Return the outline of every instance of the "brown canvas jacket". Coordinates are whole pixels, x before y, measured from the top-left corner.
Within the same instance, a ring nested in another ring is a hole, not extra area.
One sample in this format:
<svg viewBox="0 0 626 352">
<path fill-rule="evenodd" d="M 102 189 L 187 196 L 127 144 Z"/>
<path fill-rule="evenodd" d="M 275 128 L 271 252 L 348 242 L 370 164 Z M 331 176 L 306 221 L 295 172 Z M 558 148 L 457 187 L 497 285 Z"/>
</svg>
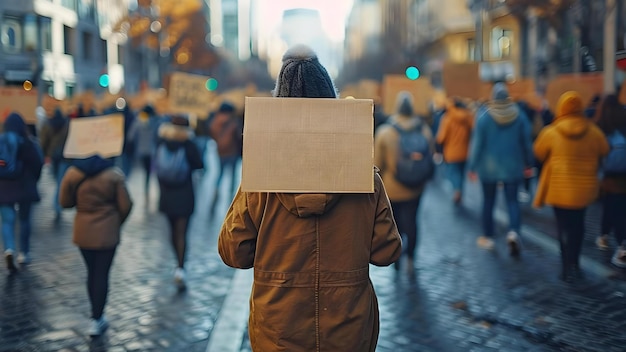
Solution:
<svg viewBox="0 0 626 352">
<path fill-rule="evenodd" d="M 227 265 L 237 268 L 254 268 L 254 282 L 250 302 L 249 333 L 253 351 L 375 351 L 379 329 L 379 315 L 376 295 L 369 277 L 369 264 L 388 266 L 399 258 L 402 245 L 381 177 L 375 172 L 375 192 L 370 194 L 300 194 L 248 193 L 238 192 L 225 218 L 218 241 L 219 254 Z"/>
<path fill-rule="evenodd" d="M 115 167 L 107 169 L 94 176 L 88 178 L 79 184 L 85 177 L 84 173 L 75 167 L 70 167 L 63 178 L 59 194 L 59 201 L 62 207 L 67 208 L 76 207 L 73 232 L 73 242 L 81 249 L 109 249 L 115 247 L 120 242 L 120 231 L 122 223 L 126 220 L 132 208 L 132 202 L 125 184 L 124 176 L 121 170 Z"/>
</svg>

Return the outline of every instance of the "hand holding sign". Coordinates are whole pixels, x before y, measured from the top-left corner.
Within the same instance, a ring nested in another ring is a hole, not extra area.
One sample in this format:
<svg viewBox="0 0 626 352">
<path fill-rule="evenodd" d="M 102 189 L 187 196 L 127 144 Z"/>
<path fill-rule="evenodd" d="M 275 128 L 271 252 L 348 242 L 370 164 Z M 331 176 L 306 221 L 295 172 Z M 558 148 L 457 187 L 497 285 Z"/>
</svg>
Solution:
<svg viewBox="0 0 626 352">
<path fill-rule="evenodd" d="M 99 155 L 104 158 L 119 156 L 122 151 L 124 136 L 123 124 L 124 120 L 122 114 L 114 114 L 99 117 L 79 118 L 70 120 L 69 131 L 63 154 L 67 158 L 74 158 L 78 159 L 85 158 L 95 155 Z"/>
</svg>

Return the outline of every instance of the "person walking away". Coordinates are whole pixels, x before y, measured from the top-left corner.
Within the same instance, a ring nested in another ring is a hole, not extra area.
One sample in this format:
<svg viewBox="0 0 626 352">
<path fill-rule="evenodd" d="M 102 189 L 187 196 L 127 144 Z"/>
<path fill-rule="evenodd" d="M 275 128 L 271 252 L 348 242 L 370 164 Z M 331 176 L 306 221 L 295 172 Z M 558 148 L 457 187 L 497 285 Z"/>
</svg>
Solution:
<svg viewBox="0 0 626 352">
<path fill-rule="evenodd" d="M 518 189 L 533 161 L 531 135 L 531 128 L 527 118 L 514 102 L 510 99 L 506 85 L 502 83 L 495 83 L 492 93 L 492 99 L 477 111 L 477 117 L 470 144 L 469 173 L 470 180 L 475 181 L 479 179 L 482 185 L 483 194 L 482 225 L 484 233 L 476 239 L 478 246 L 484 249 L 491 250 L 495 247 L 494 238 L 495 233 L 493 215 L 499 182 L 503 185 L 509 219 L 509 229 L 506 239 L 510 255 L 515 256 L 520 255 L 521 245 L 520 239 L 521 217 L 521 211 L 518 199 Z"/>
<path fill-rule="evenodd" d="M 138 122 L 134 113 L 130 108 L 128 104 L 123 108 L 124 126 L 124 139 L 122 153 L 120 157 L 121 168 L 127 178 L 130 177 L 134 164 L 134 160 L 137 147 L 137 136 Z"/>
<path fill-rule="evenodd" d="M 470 138 L 474 123 L 472 115 L 462 102 L 455 98 L 449 105 L 443 118 L 435 141 L 440 145 L 443 152 L 443 159 L 446 163 L 448 178 L 453 188 L 453 200 L 455 204 L 460 204 L 462 199 L 463 187 L 465 176 L 465 168 L 469 150 Z"/>
<path fill-rule="evenodd" d="M 538 207 L 549 205 L 554 208 L 561 253 L 562 268 L 560 279 L 569 282 L 582 276 L 579 261 L 585 230 L 585 211 L 587 206 L 596 200 L 598 193 L 598 181 L 599 161 L 609 153 L 609 146 L 601 130 L 591 121 L 584 116 L 584 108 L 581 96 L 576 92 L 571 91 L 563 94 L 558 101 L 554 122 L 542 130 L 534 144 L 534 154 L 543 165 L 533 206 Z"/>
<path fill-rule="evenodd" d="M 104 159 L 97 154 L 84 159 L 72 160 L 71 165 L 62 181 L 59 201 L 64 208 L 76 208 L 73 231 L 73 242 L 79 248 L 87 269 L 87 290 L 91 308 L 91 318 L 87 332 L 92 337 L 96 337 L 102 334 L 108 327 L 108 322 L 104 314 L 109 288 L 109 273 L 120 238 L 121 227 L 130 214 L 133 204 L 126 186 L 125 177 L 122 171 L 114 165 L 112 160 Z"/>
<path fill-rule="evenodd" d="M 194 211 L 195 205 L 195 197 L 191 171 L 204 168 L 204 166 L 198 149 L 194 142 L 194 134 L 189 125 L 189 120 L 185 116 L 176 115 L 171 117 L 171 122 L 162 124 L 158 132 L 159 138 L 157 142 L 157 148 L 154 162 L 160 190 L 159 210 L 167 217 L 170 228 L 171 243 L 176 257 L 177 265 L 174 274 L 174 281 L 180 291 L 186 288 L 184 267 L 185 263 L 187 244 L 187 235 L 190 218 Z"/>
<path fill-rule="evenodd" d="M 531 126 L 531 141 L 535 141 L 539 133 L 544 126 L 543 120 L 539 113 L 527 102 L 523 100 L 517 102 L 518 107 L 524 112 L 524 114 L 528 119 Z M 540 166 L 536 160 L 535 160 L 532 168 L 528 170 L 523 182 L 523 188 L 518 194 L 518 198 L 520 201 L 525 203 L 530 201 L 532 197 L 532 182 L 535 177 Z"/>
<path fill-rule="evenodd" d="M 40 141 L 46 163 L 51 166 L 53 176 L 56 181 L 55 191 L 53 201 L 55 213 L 55 223 L 58 223 L 61 219 L 62 208 L 59 203 L 59 191 L 61 181 L 69 165 L 67 160 L 63 157 L 63 151 L 68 133 L 69 121 L 58 107 L 54 112 L 52 117 L 47 119 L 42 126 L 40 133 Z"/>
<path fill-rule="evenodd" d="M 17 269 L 15 258 L 16 249 L 15 242 L 15 228 L 18 218 L 20 231 L 19 238 L 19 254 L 16 261 L 20 264 L 26 264 L 30 262 L 30 252 L 31 216 L 32 204 L 41 200 L 36 186 L 40 176 L 43 163 L 43 154 L 35 139 L 28 135 L 28 128 L 21 116 L 17 113 L 11 113 L 4 122 L 4 131 L 0 136 L 0 216 L 2 224 L 2 232 L 6 265 L 10 273 L 15 273 Z"/>
<path fill-rule="evenodd" d="M 397 94 L 396 113 L 390 116 L 387 124 L 381 126 L 375 134 L 374 147 L 374 163 L 379 169 L 389 197 L 399 232 L 407 238 L 402 252 L 405 259 L 406 270 L 410 272 L 413 270 L 418 238 L 418 211 L 425 184 L 430 178 L 435 169 L 431 159 L 435 148 L 435 142 L 430 129 L 422 119 L 414 114 L 413 105 L 413 96 L 409 93 L 404 91 Z M 424 164 L 422 170 L 412 170 L 412 175 L 419 175 L 426 170 L 428 175 L 422 179 L 412 183 L 407 182 L 403 177 L 408 176 L 408 172 L 401 169 L 401 157 L 404 151 L 402 147 L 403 134 L 408 134 L 414 143 L 421 144 L 422 149 L 414 159 L 428 161 Z M 396 261 L 394 269 L 399 270 L 401 264 Z"/>
<path fill-rule="evenodd" d="M 626 268 L 626 218 L 624 214 L 626 207 L 626 110 L 615 95 L 609 95 L 604 100 L 599 110 L 598 125 L 606 136 L 611 150 L 602 163 L 602 176 L 601 187 L 602 211 L 601 234 L 596 240 L 597 246 L 602 250 L 609 250 L 609 235 L 613 230 L 617 244 L 617 248 L 611 260 L 612 264 L 621 268 Z"/>
<path fill-rule="evenodd" d="M 149 202 L 149 188 L 152 169 L 152 157 L 155 151 L 158 123 L 155 110 L 151 105 L 146 105 L 138 115 L 136 141 L 137 154 L 140 159 L 145 174 L 144 189 L 146 207 Z"/>
<path fill-rule="evenodd" d="M 252 351 L 375 351 L 379 330 L 379 316 L 377 298 L 369 276 L 369 265 L 387 266 L 399 258 L 401 250 L 401 242 L 382 180 L 377 172 L 373 172 L 374 194 L 315 194 L 242 192 L 239 188 L 227 213 L 218 238 L 218 251 L 224 263 L 231 267 L 245 269 L 254 268 L 254 281 L 251 293 L 248 329 Z M 285 54 L 274 92 L 274 97 L 337 98 L 337 93 L 330 77 L 311 49 L 301 46 L 289 49 Z"/>
<path fill-rule="evenodd" d="M 210 128 L 211 138 L 216 142 L 220 165 L 215 186 L 215 195 L 211 207 L 211 215 L 214 214 L 219 197 L 220 189 L 224 173 L 227 169 L 231 177 L 231 183 L 229 189 L 228 198 L 232 197 L 236 190 L 236 176 L 235 172 L 237 164 L 241 156 L 242 146 L 242 125 L 241 120 L 235 114 L 235 108 L 230 102 L 223 102 L 215 113 L 210 123 Z"/>
</svg>

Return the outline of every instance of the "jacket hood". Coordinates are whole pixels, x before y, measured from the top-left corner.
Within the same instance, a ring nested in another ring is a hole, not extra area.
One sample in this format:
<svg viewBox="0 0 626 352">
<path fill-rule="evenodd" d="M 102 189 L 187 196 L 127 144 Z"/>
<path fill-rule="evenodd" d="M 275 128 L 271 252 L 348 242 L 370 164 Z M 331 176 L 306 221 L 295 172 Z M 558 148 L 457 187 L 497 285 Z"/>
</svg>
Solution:
<svg viewBox="0 0 626 352">
<path fill-rule="evenodd" d="M 170 123 L 164 123 L 159 127 L 158 134 L 159 137 L 169 141 L 174 141 L 183 142 L 187 140 L 191 140 L 194 136 L 193 131 L 189 127 L 177 125 L 174 125 Z"/>
<path fill-rule="evenodd" d="M 58 130 L 63 127 L 64 127 L 67 121 L 67 120 L 60 109 L 55 109 L 53 116 L 48 120 L 50 125 L 54 130 Z"/>
<path fill-rule="evenodd" d="M 413 116 L 414 112 L 413 99 L 412 95 L 409 92 L 403 91 L 398 94 L 396 102 L 396 110 L 395 110 L 398 115 L 407 116 Z"/>
<path fill-rule="evenodd" d="M 508 125 L 512 123 L 516 120 L 519 115 L 519 110 L 517 106 L 509 99 L 502 100 L 495 100 L 491 102 L 487 103 L 486 109 L 488 114 L 492 117 L 497 124 L 502 125 Z"/>
<path fill-rule="evenodd" d="M 584 110 L 583 101 L 581 96 L 576 92 L 571 91 L 563 94 L 558 100 L 556 108 L 555 121 L 561 118 L 572 116 L 583 116 Z"/>
<path fill-rule="evenodd" d="M 576 92 L 571 91 L 563 94 L 560 98 L 557 104 L 555 117 L 553 122 L 557 131 L 566 137 L 572 139 L 582 138 L 590 128 L 590 121 L 584 117 L 584 107 L 582 97 Z"/>
<path fill-rule="evenodd" d="M 24 121 L 21 116 L 17 113 L 11 113 L 6 119 L 4 123 L 4 132 L 12 132 L 22 137 L 26 137 L 26 125 Z"/>
<path fill-rule="evenodd" d="M 334 207 L 341 197 L 341 194 L 306 194 L 284 193 L 278 193 L 277 196 L 282 205 L 291 213 L 301 218 L 320 215 L 324 214 Z"/>
<path fill-rule="evenodd" d="M 95 175 L 108 168 L 114 166 L 113 160 L 105 159 L 101 157 L 97 155 L 82 159 L 78 159 L 72 160 L 72 165 L 76 167 L 81 171 L 88 177 Z"/>
</svg>

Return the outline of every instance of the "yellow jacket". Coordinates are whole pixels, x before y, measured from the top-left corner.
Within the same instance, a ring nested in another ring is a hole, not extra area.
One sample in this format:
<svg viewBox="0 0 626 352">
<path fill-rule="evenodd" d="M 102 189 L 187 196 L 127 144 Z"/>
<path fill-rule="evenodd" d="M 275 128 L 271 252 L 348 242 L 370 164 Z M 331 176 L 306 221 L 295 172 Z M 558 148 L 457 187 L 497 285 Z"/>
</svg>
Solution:
<svg viewBox="0 0 626 352">
<path fill-rule="evenodd" d="M 583 103 L 579 94 L 575 92 L 566 92 L 560 97 L 557 107 L 554 122 L 541 131 L 534 144 L 534 153 L 537 159 L 544 164 L 541 173 L 538 186 L 533 205 L 539 208 L 545 204 L 560 208 L 573 209 L 584 208 L 597 199 L 599 185 L 598 174 L 601 159 L 609 153 L 609 145 L 602 131 L 592 122 L 583 116 Z"/>
<path fill-rule="evenodd" d="M 443 146 L 443 156 L 445 161 L 449 163 L 463 162 L 467 161 L 471 134 L 474 122 L 473 118 L 469 111 L 465 109 L 449 106 L 447 111 L 442 119 L 441 124 L 436 137 L 437 142 Z"/>
</svg>

